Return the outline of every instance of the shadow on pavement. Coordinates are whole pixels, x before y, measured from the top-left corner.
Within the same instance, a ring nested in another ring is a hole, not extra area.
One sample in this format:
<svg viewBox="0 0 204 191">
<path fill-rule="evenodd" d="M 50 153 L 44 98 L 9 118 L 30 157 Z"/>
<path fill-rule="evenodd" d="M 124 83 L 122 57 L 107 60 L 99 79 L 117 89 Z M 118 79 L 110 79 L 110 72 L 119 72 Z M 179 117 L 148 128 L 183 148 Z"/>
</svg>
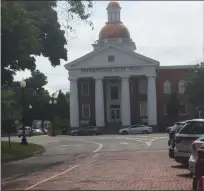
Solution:
<svg viewBox="0 0 204 191">
<path fill-rule="evenodd" d="M 184 165 L 174 165 L 170 167 L 173 168 L 184 169 L 188 169 L 188 166 Z"/>
<path fill-rule="evenodd" d="M 183 174 L 179 174 L 175 176 L 186 178 L 192 179 L 192 174 L 190 173 L 187 173 Z"/>
<path fill-rule="evenodd" d="M 29 175 L 31 173 L 48 169 L 49 168 L 59 165 L 65 162 L 63 161 L 58 161 L 60 162 L 47 163 L 49 164 L 41 163 L 43 164 L 37 163 L 32 163 L 32 165 L 29 164 L 27 165 L 24 164 L 22 169 L 22 165 L 19 165 L 19 167 L 16 167 L 16 164 L 12 164 L 7 167 L 2 166 L 2 178 L 3 178 L 2 182 L 6 182 L 9 181 L 25 176 Z"/>
</svg>

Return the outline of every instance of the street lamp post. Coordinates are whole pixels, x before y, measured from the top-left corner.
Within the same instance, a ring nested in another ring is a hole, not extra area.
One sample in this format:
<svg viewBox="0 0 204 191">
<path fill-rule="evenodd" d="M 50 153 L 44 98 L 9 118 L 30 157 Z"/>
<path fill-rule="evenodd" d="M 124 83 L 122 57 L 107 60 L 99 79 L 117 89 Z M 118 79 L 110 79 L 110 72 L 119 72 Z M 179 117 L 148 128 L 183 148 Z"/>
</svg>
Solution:
<svg viewBox="0 0 204 191">
<path fill-rule="evenodd" d="M 21 82 L 20 81 L 20 86 L 22 90 L 22 110 L 23 108 L 22 116 L 23 130 L 23 135 L 21 140 L 21 144 L 23 145 L 27 145 L 28 144 L 25 133 L 25 99 L 24 101 L 25 97 L 25 92 L 26 82 L 23 78 Z"/>
<path fill-rule="evenodd" d="M 31 132 L 30 134 L 32 137 L 33 133 L 32 128 L 32 118 L 31 113 L 32 109 L 32 105 L 30 103 L 29 108 L 29 116 L 30 120 L 29 120 L 31 123 L 30 122 L 31 128 Z"/>
<path fill-rule="evenodd" d="M 52 134 L 50 135 L 55 136 L 54 123 L 54 113 L 53 115 L 54 108 L 51 108 L 52 116 Z M 57 100 L 55 98 L 54 100 L 54 96 L 49 102 L 50 106 L 55 106 L 53 105 L 57 104 Z"/>
</svg>

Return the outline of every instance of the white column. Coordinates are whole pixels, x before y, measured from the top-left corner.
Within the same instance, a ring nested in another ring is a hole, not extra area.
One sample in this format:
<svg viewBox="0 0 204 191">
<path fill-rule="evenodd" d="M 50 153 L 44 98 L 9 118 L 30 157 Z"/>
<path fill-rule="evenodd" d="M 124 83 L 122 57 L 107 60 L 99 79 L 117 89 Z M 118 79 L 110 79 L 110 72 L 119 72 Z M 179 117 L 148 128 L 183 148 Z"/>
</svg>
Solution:
<svg viewBox="0 0 204 191">
<path fill-rule="evenodd" d="M 101 77 L 95 77 L 95 114 L 96 122 L 96 126 L 100 127 L 104 127 L 105 126 L 104 117 L 104 100 L 103 83 L 103 78 Z"/>
<path fill-rule="evenodd" d="M 121 108 L 122 122 L 122 126 L 130 126 L 131 124 L 131 120 L 130 103 L 130 98 L 129 81 L 129 77 L 121 77 Z"/>
<path fill-rule="evenodd" d="M 79 127 L 79 110 L 78 93 L 78 87 L 77 78 L 69 78 L 70 84 L 70 123 L 71 127 Z"/>
<path fill-rule="evenodd" d="M 148 101 L 147 99 L 148 103 L 148 125 L 157 125 L 157 100 L 156 89 L 156 85 L 155 76 L 147 76 L 148 78 Z"/>
</svg>

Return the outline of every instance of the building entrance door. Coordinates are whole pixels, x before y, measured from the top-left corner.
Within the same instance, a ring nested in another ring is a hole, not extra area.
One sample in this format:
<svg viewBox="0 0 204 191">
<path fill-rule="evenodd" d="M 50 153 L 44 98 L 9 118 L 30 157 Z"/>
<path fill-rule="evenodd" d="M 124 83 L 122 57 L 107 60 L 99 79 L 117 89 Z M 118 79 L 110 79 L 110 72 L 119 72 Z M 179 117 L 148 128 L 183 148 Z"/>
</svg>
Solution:
<svg viewBox="0 0 204 191">
<path fill-rule="evenodd" d="M 111 121 L 114 122 L 120 122 L 121 119 L 120 114 L 120 106 L 116 105 L 112 106 L 111 107 L 111 114 L 110 112 L 111 116 Z"/>
</svg>

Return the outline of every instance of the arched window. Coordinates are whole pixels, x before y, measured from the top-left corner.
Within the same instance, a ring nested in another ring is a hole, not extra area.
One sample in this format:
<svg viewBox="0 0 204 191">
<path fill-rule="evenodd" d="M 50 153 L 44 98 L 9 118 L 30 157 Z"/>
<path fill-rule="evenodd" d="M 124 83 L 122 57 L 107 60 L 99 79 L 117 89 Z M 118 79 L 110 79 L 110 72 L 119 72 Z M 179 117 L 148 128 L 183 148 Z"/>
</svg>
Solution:
<svg viewBox="0 0 204 191">
<path fill-rule="evenodd" d="M 184 94 L 185 92 L 185 81 L 184 80 L 180 80 L 179 83 L 179 92 L 180 94 Z"/>
<path fill-rule="evenodd" d="M 171 84 L 167 79 L 164 83 L 163 88 L 164 90 L 164 94 L 171 94 Z"/>
</svg>

